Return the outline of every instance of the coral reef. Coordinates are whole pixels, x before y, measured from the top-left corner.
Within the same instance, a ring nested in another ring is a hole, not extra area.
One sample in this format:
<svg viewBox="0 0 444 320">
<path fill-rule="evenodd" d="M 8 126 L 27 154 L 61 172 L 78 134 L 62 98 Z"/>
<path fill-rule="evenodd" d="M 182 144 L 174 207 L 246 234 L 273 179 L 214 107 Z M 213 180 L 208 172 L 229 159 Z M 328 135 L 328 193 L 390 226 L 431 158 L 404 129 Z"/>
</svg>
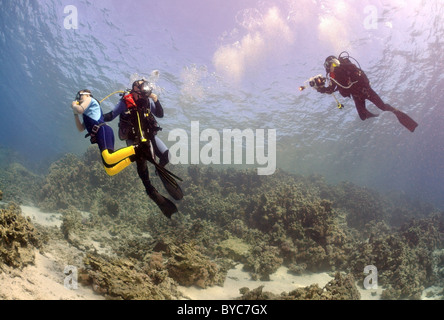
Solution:
<svg viewBox="0 0 444 320">
<path fill-rule="evenodd" d="M 392 234 L 379 236 L 375 234 L 370 238 L 368 242 L 363 242 L 358 245 L 356 252 L 349 258 L 351 269 L 356 276 L 361 275 L 366 265 L 376 265 L 378 270 L 384 270 L 378 274 L 378 284 L 388 288 L 383 293 L 383 299 L 403 299 L 408 298 L 415 299 L 419 299 L 425 287 L 429 286 L 437 280 L 436 275 L 433 271 L 433 254 L 440 244 L 440 237 L 444 228 L 439 222 L 436 216 L 426 219 L 414 220 L 403 225 L 400 230 Z"/>
<path fill-rule="evenodd" d="M 361 296 L 355 284 L 355 278 L 350 274 L 344 276 L 341 273 L 337 272 L 334 279 L 327 283 L 324 288 L 319 288 L 319 286 L 315 284 L 308 287 L 297 289 L 288 293 L 288 295 L 282 295 L 282 299 L 301 300 L 359 300 Z"/>
<path fill-rule="evenodd" d="M 95 255 L 88 254 L 84 260 L 85 267 L 80 273 L 80 279 L 83 284 L 91 285 L 94 291 L 113 299 L 156 300 L 173 299 L 177 299 L 182 296 L 176 289 L 175 283 L 169 278 L 164 276 L 160 277 L 144 270 L 143 267 L 138 266 L 138 263 L 130 259 L 120 259 L 106 258 Z"/>
<path fill-rule="evenodd" d="M 82 271 L 81 279 L 84 284 L 92 285 L 94 291 L 114 298 L 131 299 L 179 299 L 181 295 L 177 289 L 177 285 L 190 286 L 194 285 L 202 288 L 223 284 L 226 274 L 216 264 L 205 257 L 191 244 L 176 245 L 159 241 L 150 253 L 147 253 L 142 261 L 131 258 L 111 258 L 89 253 L 84 260 L 85 267 Z"/>
<path fill-rule="evenodd" d="M 327 283 L 324 288 L 320 288 L 318 284 L 314 284 L 307 287 L 297 289 L 287 293 L 283 292 L 279 295 L 263 291 L 263 285 L 253 290 L 245 287 L 240 290 L 242 295 L 240 299 L 243 300 L 359 300 L 361 296 L 355 284 L 355 280 L 352 274 L 344 275 L 338 272 L 337 272 L 334 279 Z"/>
<path fill-rule="evenodd" d="M 200 253 L 196 246 L 191 243 L 185 243 L 177 245 L 171 243 L 167 243 L 163 241 L 159 241 L 154 248 L 154 252 L 161 252 L 169 258 L 165 266 L 169 276 L 175 280 L 181 285 L 186 286 L 190 286 L 194 285 L 201 288 L 206 288 L 209 286 L 222 285 L 225 279 L 226 272 L 221 271 L 218 265 Z"/>
<path fill-rule="evenodd" d="M 384 205 L 384 200 L 381 195 L 372 190 L 354 185 L 348 182 L 343 182 L 337 190 L 341 190 L 336 195 L 336 202 L 338 206 L 346 209 L 349 213 L 346 219 L 349 227 L 359 229 L 364 229 L 367 224 L 372 221 L 380 221 L 385 218 Z"/>
<path fill-rule="evenodd" d="M 36 202 L 37 196 L 42 184 L 43 177 L 29 171 L 22 164 L 16 163 L 11 163 L 5 168 L 0 170 L 0 187 L 2 190 L 4 201 L 12 202 L 12 201 L 18 204 L 32 204 Z"/>
<path fill-rule="evenodd" d="M 25 218 L 21 213 L 20 207 L 12 202 L 7 209 L 0 209 L 0 267 L 2 263 L 14 267 L 21 268 L 34 262 L 34 249 L 41 247 L 41 242 L 38 236 L 38 233 L 28 219 Z"/>
<path fill-rule="evenodd" d="M 249 245 L 241 239 L 235 237 L 231 237 L 225 240 L 224 240 L 217 245 L 218 256 L 219 255 L 226 257 L 236 262 L 242 263 L 246 263 L 250 253 L 251 249 L 250 245 Z"/>
<path fill-rule="evenodd" d="M 36 204 L 42 209 L 49 211 L 67 209 L 71 206 L 73 206 L 82 211 L 97 212 L 107 207 L 113 212 L 112 215 L 133 209 L 139 209 L 140 205 L 146 209 L 147 205 L 136 199 L 147 199 L 142 189 L 142 184 L 133 166 L 119 173 L 118 179 L 108 176 L 105 171 L 98 151 L 96 147 L 91 146 L 85 153 L 82 159 L 72 154 L 68 154 L 51 165 L 41 188 L 37 194 Z M 120 197 L 116 198 L 115 193 L 118 189 Z"/>
<path fill-rule="evenodd" d="M 251 251 L 251 252 L 246 261 L 244 267 L 245 270 L 250 272 L 253 280 L 261 280 L 266 281 L 270 280 L 270 275 L 276 272 L 278 268 L 282 265 L 283 259 L 279 257 L 279 251 L 277 247 L 265 245 L 266 246 L 254 246 Z"/>
<path fill-rule="evenodd" d="M 304 177 L 277 170 L 273 176 L 258 176 L 256 170 L 217 170 L 211 167 L 175 166 L 173 171 L 183 178 L 184 199 L 178 204 L 179 212 L 171 220 L 165 219 L 157 207 L 147 196 L 134 166 L 127 168 L 116 177 L 107 177 L 96 148 L 91 146 L 81 158 L 74 155 L 67 155 L 52 164 L 46 177 L 35 176 L 19 165 L 10 166 L 0 176 L 3 200 L 33 201 L 40 209 L 55 210 L 63 215 L 63 221 L 57 237 L 84 253 L 82 275 L 84 284 L 92 285 L 95 290 L 109 298 L 128 299 L 181 299 L 177 289 L 178 285 L 204 288 L 224 284 L 228 269 L 240 262 L 253 279 L 267 281 L 279 267 L 285 266 L 293 273 L 326 271 L 336 273 L 335 279 L 324 288 L 314 285 L 276 296 L 265 292 L 260 288 L 253 290 L 243 289 L 243 298 L 284 299 L 360 299 L 353 281 L 362 284 L 365 265 L 375 265 L 378 269 L 378 284 L 384 288 L 383 299 L 419 299 L 424 289 L 432 285 L 443 285 L 444 267 L 443 249 L 444 213 L 436 211 L 432 206 L 409 199 L 404 201 L 402 195 L 384 194 L 346 182 L 331 186 L 319 175 Z M 40 245 L 34 229 L 18 212 L 19 208 L 1 210 L 4 221 L 0 224 L 2 234 L 2 262 L 22 266 L 33 261 L 23 253 L 26 248 Z M 163 193 L 163 187 L 157 176 L 152 174 L 152 183 Z M 29 182 L 22 181 L 21 177 L 29 177 Z M 41 229 L 50 238 L 51 232 Z M 25 257 L 16 263 L 18 255 Z"/>
</svg>

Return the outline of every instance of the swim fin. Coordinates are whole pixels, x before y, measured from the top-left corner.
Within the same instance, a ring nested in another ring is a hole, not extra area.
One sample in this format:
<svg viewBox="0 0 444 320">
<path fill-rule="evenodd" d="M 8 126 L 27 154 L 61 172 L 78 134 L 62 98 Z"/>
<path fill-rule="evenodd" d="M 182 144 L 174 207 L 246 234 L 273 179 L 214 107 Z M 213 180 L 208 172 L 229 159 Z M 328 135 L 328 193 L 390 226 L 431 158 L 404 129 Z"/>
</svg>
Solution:
<svg viewBox="0 0 444 320">
<path fill-rule="evenodd" d="M 179 211 L 178 210 L 175 204 L 171 201 L 163 196 L 158 192 L 154 190 L 148 194 L 150 198 L 154 201 L 165 216 L 169 219 L 171 219 L 172 214 L 173 214 Z"/>
<path fill-rule="evenodd" d="M 159 176 L 165 188 L 172 197 L 176 200 L 181 200 L 183 197 L 183 192 L 178 184 L 175 179 L 182 181 L 182 179 L 171 172 L 157 163 L 154 159 L 153 154 L 149 148 L 148 149 L 148 144 L 142 144 L 143 151 L 145 155 L 146 160 L 153 164 L 156 168 L 156 172 Z"/>
<path fill-rule="evenodd" d="M 413 133 L 418 125 L 418 123 L 416 122 L 410 117 L 406 114 L 401 111 L 397 110 L 393 111 L 393 112 L 396 116 L 397 117 L 399 122 L 410 131 Z"/>
<path fill-rule="evenodd" d="M 163 184 L 168 193 L 176 200 L 181 200 L 183 197 L 183 193 L 180 187 L 169 171 L 164 168 L 160 166 L 156 167 L 156 172 Z"/>
</svg>

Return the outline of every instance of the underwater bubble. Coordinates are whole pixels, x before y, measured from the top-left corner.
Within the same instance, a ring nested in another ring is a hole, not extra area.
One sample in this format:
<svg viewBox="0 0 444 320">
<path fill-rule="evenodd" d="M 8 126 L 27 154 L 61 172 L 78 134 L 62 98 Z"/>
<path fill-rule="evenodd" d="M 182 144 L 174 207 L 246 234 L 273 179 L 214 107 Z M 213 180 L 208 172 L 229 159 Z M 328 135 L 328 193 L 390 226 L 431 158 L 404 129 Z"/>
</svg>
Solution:
<svg viewBox="0 0 444 320">
<path fill-rule="evenodd" d="M 148 79 L 149 82 L 153 84 L 157 82 L 159 80 L 160 76 L 160 71 L 158 70 L 153 70 L 150 75 Z"/>
<path fill-rule="evenodd" d="M 263 19 L 262 14 L 256 9 L 252 8 L 250 9 L 245 9 L 238 12 L 235 18 L 237 23 L 243 27 L 248 30 L 253 30 L 261 26 L 263 21 Z"/>
<path fill-rule="evenodd" d="M 183 96 L 193 100 L 196 99 L 201 99 L 205 96 L 205 91 L 202 83 L 202 79 L 206 77 L 208 70 L 209 69 L 205 66 L 190 65 L 192 66 L 185 66 L 181 73 L 181 78 L 183 82 L 182 89 L 181 87 L 181 92 Z"/>
<path fill-rule="evenodd" d="M 134 73 L 130 75 L 129 82 L 129 88 L 131 88 L 133 83 L 135 82 L 133 81 L 140 80 L 142 78 L 138 73 Z"/>
</svg>

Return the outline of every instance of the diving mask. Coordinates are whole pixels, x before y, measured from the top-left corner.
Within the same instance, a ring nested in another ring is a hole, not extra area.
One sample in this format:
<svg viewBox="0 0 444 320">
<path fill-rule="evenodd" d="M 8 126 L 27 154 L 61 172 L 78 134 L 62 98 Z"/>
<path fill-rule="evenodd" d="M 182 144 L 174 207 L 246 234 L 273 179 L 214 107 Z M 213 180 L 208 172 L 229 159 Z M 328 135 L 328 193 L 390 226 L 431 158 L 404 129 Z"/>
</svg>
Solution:
<svg viewBox="0 0 444 320">
<path fill-rule="evenodd" d="M 145 97 L 149 97 L 151 94 L 153 89 L 153 85 L 151 83 L 144 79 L 140 79 L 142 80 L 135 81 L 133 84 L 133 91 L 143 94 Z"/>
<path fill-rule="evenodd" d="M 151 95 L 153 88 L 152 84 L 146 81 L 144 81 L 140 86 L 140 91 L 148 97 Z"/>
<path fill-rule="evenodd" d="M 338 59 L 334 56 L 330 56 L 326 58 L 324 65 L 326 72 L 328 73 L 330 72 L 331 66 L 335 67 L 335 68 L 340 66 L 340 63 Z"/>
<path fill-rule="evenodd" d="M 80 91 L 76 94 L 75 101 L 80 101 L 82 95 L 90 95 L 92 94 L 88 92 L 84 92 Z"/>
</svg>

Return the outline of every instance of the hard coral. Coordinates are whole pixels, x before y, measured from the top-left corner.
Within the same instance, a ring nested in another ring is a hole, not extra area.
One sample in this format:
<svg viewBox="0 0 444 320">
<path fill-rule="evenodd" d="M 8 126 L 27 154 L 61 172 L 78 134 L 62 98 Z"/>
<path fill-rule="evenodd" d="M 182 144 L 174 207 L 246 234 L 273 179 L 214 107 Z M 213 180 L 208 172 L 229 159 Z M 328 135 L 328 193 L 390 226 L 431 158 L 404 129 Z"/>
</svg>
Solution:
<svg viewBox="0 0 444 320">
<path fill-rule="evenodd" d="M 343 275 L 341 273 L 337 272 L 334 279 L 327 283 L 324 288 L 319 287 L 319 285 L 315 284 L 302 288 L 296 289 L 288 293 L 284 292 L 278 295 L 268 292 L 263 292 L 263 286 L 257 288 L 251 291 L 247 288 L 242 288 L 241 293 L 242 295 L 241 300 L 360 300 L 360 294 L 355 284 L 355 279 L 351 274 Z"/>
<path fill-rule="evenodd" d="M 177 245 L 170 243 L 166 243 L 164 249 L 162 249 L 169 258 L 166 266 L 169 276 L 175 280 L 180 284 L 186 286 L 190 286 L 195 285 L 202 288 L 206 288 L 209 286 L 222 285 L 225 279 L 226 274 L 222 271 L 220 269 L 216 263 L 211 261 L 208 257 L 204 256 L 194 245 L 187 243 Z"/>
<path fill-rule="evenodd" d="M 38 234 L 33 225 L 21 214 L 21 210 L 19 206 L 12 203 L 7 209 L 0 209 L 0 263 L 4 263 L 12 267 L 21 268 L 34 262 L 34 249 L 41 247 L 41 243 L 38 237 Z"/>
<path fill-rule="evenodd" d="M 177 290 L 175 284 L 166 277 L 161 283 L 157 277 L 155 284 L 150 276 L 137 266 L 136 262 L 131 259 L 121 259 L 109 258 L 88 254 L 84 260 L 85 268 L 81 271 L 80 278 L 83 283 L 92 286 L 93 290 L 110 298 L 116 299 L 133 300 L 154 300 L 177 299 L 182 296 Z"/>
</svg>

